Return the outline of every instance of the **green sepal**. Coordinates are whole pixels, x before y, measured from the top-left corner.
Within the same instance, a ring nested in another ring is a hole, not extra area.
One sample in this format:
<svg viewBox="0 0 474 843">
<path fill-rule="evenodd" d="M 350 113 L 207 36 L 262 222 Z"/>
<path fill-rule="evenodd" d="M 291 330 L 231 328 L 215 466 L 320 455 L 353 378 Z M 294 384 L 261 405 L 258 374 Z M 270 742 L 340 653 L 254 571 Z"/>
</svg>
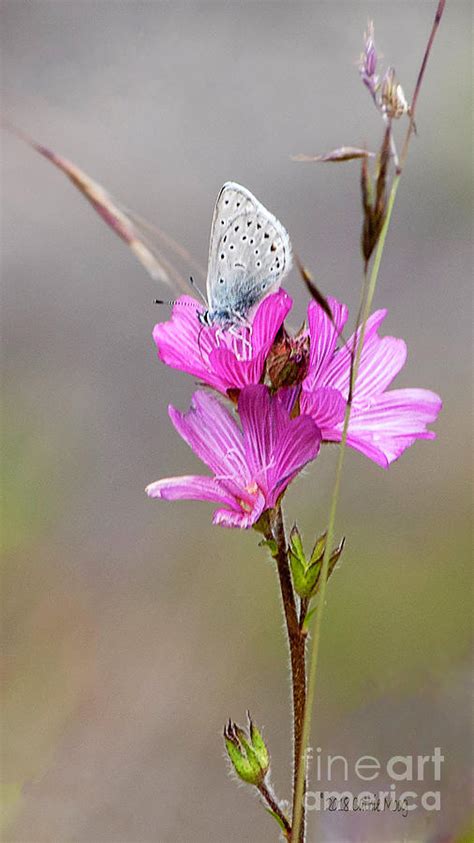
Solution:
<svg viewBox="0 0 474 843">
<path fill-rule="evenodd" d="M 255 753 L 251 752 L 251 757 L 243 753 L 239 747 L 232 740 L 225 738 L 226 751 L 238 777 L 246 783 L 255 785 L 260 783 L 262 779 L 261 769 L 258 763 Z"/>
<path fill-rule="evenodd" d="M 312 551 L 310 559 L 310 564 L 320 561 L 322 561 L 326 544 L 327 533 L 326 531 L 317 538 Z"/>
<path fill-rule="evenodd" d="M 290 564 L 294 588 L 299 596 L 305 596 L 306 587 L 305 568 L 299 557 L 290 552 Z"/>
<path fill-rule="evenodd" d="M 253 722 L 248 712 L 249 725 L 250 727 L 250 736 L 253 749 L 257 757 L 257 759 L 262 769 L 268 770 L 270 761 L 269 754 L 260 732 Z"/>
<path fill-rule="evenodd" d="M 328 571 L 328 580 L 333 572 L 340 558 L 344 548 L 345 542 L 345 537 L 343 537 L 340 542 L 338 546 L 333 550 L 329 560 Z"/>
<path fill-rule="evenodd" d="M 319 581 L 322 564 L 322 560 L 319 560 L 307 566 L 305 574 L 305 593 L 300 596 L 308 598 L 313 597 L 316 592 Z"/>
<path fill-rule="evenodd" d="M 271 523 L 273 510 L 265 510 L 253 526 L 254 530 L 264 535 L 268 535 L 271 531 Z"/>
<path fill-rule="evenodd" d="M 290 541 L 290 552 L 294 554 L 302 563 L 305 568 L 306 564 L 306 559 L 303 546 L 302 540 L 296 523 L 291 530 L 289 539 Z"/>
<path fill-rule="evenodd" d="M 324 550 L 322 556 L 308 568 L 307 579 L 310 590 L 309 597 L 314 597 L 318 592 L 320 588 L 320 583 L 322 570 Z M 327 580 L 331 576 L 342 553 L 345 541 L 344 537 L 337 547 L 332 552 L 329 559 L 328 567 Z"/>
<path fill-rule="evenodd" d="M 269 550 L 273 558 L 276 558 L 278 551 L 277 543 L 272 539 L 264 539 L 259 542 L 259 547 L 267 547 Z"/>
</svg>

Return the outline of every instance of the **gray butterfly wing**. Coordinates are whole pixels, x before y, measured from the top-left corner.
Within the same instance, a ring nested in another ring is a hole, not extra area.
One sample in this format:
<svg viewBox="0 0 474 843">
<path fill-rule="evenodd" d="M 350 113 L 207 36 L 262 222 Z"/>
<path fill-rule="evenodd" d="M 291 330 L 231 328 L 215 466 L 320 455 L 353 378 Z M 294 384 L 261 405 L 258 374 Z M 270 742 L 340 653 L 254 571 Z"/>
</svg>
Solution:
<svg viewBox="0 0 474 843">
<path fill-rule="evenodd" d="M 207 283 L 207 293 L 209 309 L 216 321 L 225 320 L 233 315 L 245 317 L 254 305 L 269 293 L 278 289 L 291 264 L 291 246 L 288 234 L 282 225 L 256 198 L 249 190 L 233 182 L 227 182 L 221 189 L 216 202 L 211 231 Z"/>
</svg>

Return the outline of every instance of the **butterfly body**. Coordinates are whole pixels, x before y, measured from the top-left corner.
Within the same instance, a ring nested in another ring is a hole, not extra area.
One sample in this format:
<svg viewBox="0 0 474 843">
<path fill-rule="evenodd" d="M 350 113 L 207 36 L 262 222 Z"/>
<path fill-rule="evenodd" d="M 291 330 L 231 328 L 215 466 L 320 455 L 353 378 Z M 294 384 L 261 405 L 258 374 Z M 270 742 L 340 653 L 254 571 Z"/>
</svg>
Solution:
<svg viewBox="0 0 474 843">
<path fill-rule="evenodd" d="M 201 323 L 208 326 L 217 325 L 223 329 L 247 322 L 253 308 L 268 294 L 278 289 L 291 264 L 291 246 L 288 234 L 280 222 L 245 188 L 233 182 L 226 182 L 217 197 L 211 229 L 207 283 L 208 310 L 198 315 Z"/>
<path fill-rule="evenodd" d="M 257 303 L 263 298 L 258 284 L 253 277 L 247 278 L 247 283 L 241 285 L 241 290 L 233 290 L 232 299 L 230 305 L 226 307 L 222 306 L 216 306 L 198 314 L 199 321 L 206 326 L 218 325 L 223 328 L 236 324 L 245 323 L 249 314 Z"/>
</svg>

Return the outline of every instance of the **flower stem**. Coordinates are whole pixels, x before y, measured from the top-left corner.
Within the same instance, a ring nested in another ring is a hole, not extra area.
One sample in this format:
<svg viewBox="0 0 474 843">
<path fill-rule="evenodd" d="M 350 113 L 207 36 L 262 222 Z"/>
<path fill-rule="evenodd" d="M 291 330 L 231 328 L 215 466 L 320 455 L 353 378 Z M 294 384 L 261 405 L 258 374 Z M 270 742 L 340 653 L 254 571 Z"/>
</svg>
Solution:
<svg viewBox="0 0 474 843">
<path fill-rule="evenodd" d="M 291 827 L 287 818 L 268 786 L 264 782 L 257 787 L 257 788 L 267 806 L 279 819 L 285 834 L 286 839 L 290 841 L 291 831 Z"/>
<path fill-rule="evenodd" d="M 305 647 L 306 637 L 300 627 L 297 611 L 288 558 L 288 551 L 281 505 L 276 509 L 272 524 L 272 536 L 276 544 L 276 559 L 290 651 L 293 709 L 293 815 L 295 811 L 296 782 L 303 752 L 303 729 L 306 699 L 306 678 Z M 300 813 L 300 826 L 299 837 L 291 836 L 291 840 L 299 843 L 304 840 L 304 808 Z M 304 773 L 301 785 L 301 793 L 305 791 Z"/>
<path fill-rule="evenodd" d="M 301 841 L 300 830 L 304 825 L 304 804 L 306 755 L 310 734 L 312 714 L 314 703 L 322 624 L 324 613 L 326 588 L 331 550 L 334 540 L 334 531 L 352 402 L 350 399 L 346 406 L 343 428 L 330 507 L 326 543 L 321 573 L 319 597 L 314 630 L 314 636 L 310 659 L 305 716 L 303 721 L 302 740 L 303 750 L 300 755 L 296 779 L 293 803 L 294 807 L 292 818 L 292 841 Z M 370 276 L 365 271 L 364 276 L 362 301 L 365 299 L 361 323 L 361 329 L 351 376 L 350 395 L 352 396 L 357 377 L 367 323 L 375 291 L 384 248 L 402 172 L 407 156 L 409 143 L 415 127 L 414 118 L 415 108 L 423 79 L 426 66 L 433 43 L 444 9 L 446 0 L 439 0 L 432 28 L 418 76 L 412 101 L 409 124 L 401 154 L 391 186 L 384 222 L 377 245 Z"/>
</svg>

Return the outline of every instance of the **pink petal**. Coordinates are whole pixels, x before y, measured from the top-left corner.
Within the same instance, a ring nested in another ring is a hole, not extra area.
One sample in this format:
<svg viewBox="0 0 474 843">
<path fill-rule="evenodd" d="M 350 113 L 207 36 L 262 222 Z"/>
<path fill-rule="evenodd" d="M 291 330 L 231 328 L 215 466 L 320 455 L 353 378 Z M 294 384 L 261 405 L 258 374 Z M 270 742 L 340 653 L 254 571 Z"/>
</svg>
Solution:
<svg viewBox="0 0 474 843">
<path fill-rule="evenodd" d="M 247 529 L 254 525 L 264 510 L 266 504 L 263 494 L 259 494 L 255 500 L 251 511 L 240 509 L 219 509 L 214 513 L 213 524 L 231 528 Z"/>
<path fill-rule="evenodd" d="M 320 449 L 321 433 L 316 423 L 308 416 L 302 415 L 290 421 L 280 439 L 274 454 L 274 465 L 268 473 L 268 481 L 271 492 L 269 500 L 270 505 L 274 506 L 278 497 L 296 475 L 303 469 L 306 464 L 315 459 Z"/>
<path fill-rule="evenodd" d="M 364 346 L 353 396 L 353 406 L 363 403 L 368 399 L 381 393 L 389 386 L 406 362 L 407 348 L 404 340 L 387 336 L 382 338 L 375 336 Z"/>
<path fill-rule="evenodd" d="M 325 438 L 325 430 L 336 427 L 344 418 L 346 406 L 346 401 L 338 390 L 332 388 L 324 387 L 319 388 L 309 391 L 305 384 L 301 395 L 300 404 L 302 413 L 306 413 L 312 417 L 320 429 L 323 439 Z"/>
<path fill-rule="evenodd" d="M 289 415 L 290 415 L 295 405 L 295 403 L 300 394 L 301 390 L 301 385 L 296 385 L 298 386 L 281 387 L 276 394 L 278 399 Z"/>
<path fill-rule="evenodd" d="M 190 409 L 185 415 L 170 405 L 169 414 L 176 429 L 193 450 L 214 472 L 223 479 L 228 475 L 229 480 L 239 481 L 246 485 L 249 475 L 245 458 L 242 434 L 233 417 L 217 398 L 204 392 L 199 391 L 194 394 Z"/>
<path fill-rule="evenodd" d="M 259 304 L 252 322 L 252 347 L 255 354 L 262 350 L 268 351 L 273 342 L 278 331 L 285 319 L 292 306 L 292 299 L 285 290 L 281 289 L 277 292 L 269 295 Z"/>
<path fill-rule="evenodd" d="M 146 488 L 146 494 L 152 498 L 158 498 L 166 500 L 176 500 L 180 499 L 210 501 L 221 503 L 234 504 L 234 500 L 219 483 L 212 478 L 204 476 L 195 475 L 193 476 L 187 476 L 168 478 L 163 479 L 150 484 Z"/>
<path fill-rule="evenodd" d="M 405 450 L 413 445 L 417 439 L 432 439 L 436 438 L 436 434 L 432 430 L 427 432 L 409 436 L 391 436 L 381 437 L 366 435 L 348 435 L 347 444 L 360 452 L 384 468 L 388 468 L 391 463 L 398 459 Z"/>
<path fill-rule="evenodd" d="M 369 429 L 373 432 L 384 433 L 388 431 L 392 434 L 418 434 L 426 429 L 426 425 L 435 421 L 442 406 L 442 401 L 436 393 L 424 389 L 410 388 L 389 391 L 376 397 L 365 406 L 354 408 L 350 420 L 349 431 L 354 432 Z"/>
<path fill-rule="evenodd" d="M 426 429 L 427 424 L 434 422 L 442 406 L 441 398 L 433 392 L 422 389 L 402 389 L 390 391 L 377 397 L 364 407 L 354 407 L 350 417 L 347 443 L 381 466 L 386 468 L 418 439 L 435 439 L 435 432 Z M 341 441 L 342 425 L 338 425 L 338 429 L 324 432 L 324 439 L 331 441 Z"/>
<path fill-rule="evenodd" d="M 308 383 L 313 384 L 317 382 L 324 373 L 326 367 L 332 356 L 339 338 L 340 333 L 346 322 L 348 314 L 348 308 L 330 296 L 328 302 L 333 316 L 334 324 L 316 302 L 311 302 L 308 307 L 308 321 L 310 337 L 310 362 L 308 378 Z"/>
<path fill-rule="evenodd" d="M 263 491 L 268 491 L 265 480 L 267 471 L 274 460 L 274 455 L 279 441 L 289 422 L 289 417 L 283 406 L 278 399 L 272 399 L 267 387 L 263 385 L 248 386 L 240 392 L 238 407 L 244 434 L 244 444 L 251 476 L 266 487 Z"/>
<path fill-rule="evenodd" d="M 166 364 L 183 370 L 198 377 L 204 377 L 208 370 L 202 353 L 199 348 L 198 337 L 201 330 L 204 334 L 203 328 L 198 321 L 197 314 L 203 310 L 202 306 L 193 298 L 189 296 L 181 296 L 174 305 L 171 318 L 167 321 L 155 325 L 153 336 L 160 359 Z"/>
<path fill-rule="evenodd" d="M 323 378 L 324 384 L 320 384 L 338 388 L 337 384 L 341 382 L 345 383 L 345 379 L 350 370 L 351 362 L 351 355 L 354 348 L 354 334 L 352 334 L 343 347 L 335 351 L 335 353 L 327 368 Z M 372 314 L 367 321 L 364 343 L 364 347 L 377 330 L 387 314 L 387 310 L 379 310 Z M 359 340 L 361 330 L 360 326 L 357 332 L 357 340 Z"/>
<path fill-rule="evenodd" d="M 225 392 L 230 388 L 240 389 L 249 384 L 257 384 L 261 380 L 267 354 L 267 350 L 263 349 L 250 360 L 239 360 L 228 348 L 216 348 L 210 355 L 209 360 L 211 369 L 214 373 L 214 380 L 216 384 L 220 384 L 218 388 Z"/>
<path fill-rule="evenodd" d="M 196 316 L 204 308 L 191 296 L 181 296 L 173 308 L 171 319 L 156 325 L 153 334 L 159 357 L 164 363 L 194 376 L 223 393 L 232 388 L 241 388 L 247 384 L 260 382 L 266 356 L 280 327 L 292 305 L 292 300 L 285 291 L 279 290 L 262 301 L 257 308 L 249 335 L 247 353 L 240 356 L 234 352 L 232 341 L 224 336 L 221 328 L 202 326 Z"/>
<path fill-rule="evenodd" d="M 406 345 L 403 340 L 387 336 L 380 339 L 377 333 L 378 328 L 386 315 L 386 310 L 374 312 L 368 319 L 353 401 L 354 406 L 371 396 L 384 391 L 404 365 L 406 358 Z M 348 394 L 351 364 L 351 352 L 354 347 L 354 336 L 352 335 L 345 346 L 335 354 L 333 360 L 329 365 L 323 378 L 325 386 L 330 386 L 342 392 L 344 396 Z"/>
</svg>

